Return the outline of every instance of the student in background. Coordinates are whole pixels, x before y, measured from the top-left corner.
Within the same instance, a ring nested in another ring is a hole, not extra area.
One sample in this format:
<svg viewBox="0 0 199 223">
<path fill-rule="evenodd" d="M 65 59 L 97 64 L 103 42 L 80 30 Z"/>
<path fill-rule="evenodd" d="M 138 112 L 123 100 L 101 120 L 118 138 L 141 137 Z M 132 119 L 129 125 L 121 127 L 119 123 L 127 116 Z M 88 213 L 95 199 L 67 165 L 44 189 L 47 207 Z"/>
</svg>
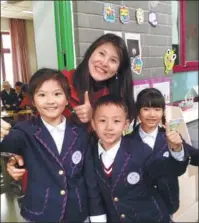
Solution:
<svg viewBox="0 0 199 223">
<path fill-rule="evenodd" d="M 93 113 L 92 126 L 96 133 L 99 139 L 98 143 L 90 150 L 93 152 L 95 169 L 97 174 L 98 182 L 106 210 L 107 214 L 107 221 L 112 223 L 115 222 L 132 222 L 136 223 L 149 222 L 171 222 L 170 212 L 159 192 L 156 187 L 158 179 L 165 178 L 170 176 L 168 165 L 173 166 L 170 168 L 175 169 L 175 162 L 169 162 L 173 158 L 166 156 L 165 157 L 159 149 L 155 156 L 151 148 L 141 140 L 137 140 L 130 135 L 122 136 L 123 132 L 127 127 L 129 123 L 128 116 L 128 111 L 123 99 L 112 95 L 108 95 L 99 99 L 95 104 Z M 163 146 L 167 151 L 165 152 L 169 153 L 169 146 L 176 148 L 182 146 L 182 141 L 179 134 L 171 135 L 166 136 L 167 140 Z"/>
<path fill-rule="evenodd" d="M 91 222 L 103 222 L 107 220 L 102 206 L 92 159 L 89 152 L 87 144 L 88 133 L 86 128 L 75 124 L 67 120 L 62 114 L 67 104 L 70 97 L 70 89 L 66 77 L 59 71 L 51 69 L 39 69 L 31 78 L 29 84 L 29 90 L 31 99 L 40 116 L 16 124 L 4 138 L 0 146 L 0 152 L 8 152 L 24 156 L 25 165 L 28 171 L 28 183 L 22 203 L 21 208 L 21 214 L 26 220 L 36 222 L 84 222 L 89 215 Z"/>
<path fill-rule="evenodd" d="M 18 105 L 17 103 L 18 106 L 21 102 L 23 98 L 22 91 L 21 93 L 21 88 L 23 85 L 23 83 L 19 81 L 18 80 L 15 84 L 15 90 L 17 97 L 18 101 Z"/>
<path fill-rule="evenodd" d="M 20 104 L 19 107 L 19 108 L 24 110 L 29 109 L 33 106 L 32 105 L 28 92 L 28 84 L 24 84 L 21 88 L 21 92 L 23 97 L 23 99 Z"/>
<path fill-rule="evenodd" d="M 6 111 L 16 110 L 17 106 L 17 96 L 15 90 L 12 88 L 11 87 L 9 82 L 8 81 L 4 81 L 3 84 L 3 88 L 4 88 L 1 92 L 1 99 L 4 107 Z"/>
</svg>

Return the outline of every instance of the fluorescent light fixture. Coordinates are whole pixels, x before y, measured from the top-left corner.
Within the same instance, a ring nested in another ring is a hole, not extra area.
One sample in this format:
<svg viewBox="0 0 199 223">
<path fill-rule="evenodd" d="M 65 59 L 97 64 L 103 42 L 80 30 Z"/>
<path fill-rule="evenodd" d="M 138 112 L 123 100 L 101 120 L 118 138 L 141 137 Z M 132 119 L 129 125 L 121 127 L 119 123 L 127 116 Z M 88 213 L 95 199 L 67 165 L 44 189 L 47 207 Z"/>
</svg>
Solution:
<svg viewBox="0 0 199 223">
<path fill-rule="evenodd" d="M 23 13 L 32 14 L 34 12 L 30 11 L 22 11 Z"/>
<path fill-rule="evenodd" d="M 3 4 L 7 3 L 7 1 L 1 1 L 1 4 Z"/>
</svg>

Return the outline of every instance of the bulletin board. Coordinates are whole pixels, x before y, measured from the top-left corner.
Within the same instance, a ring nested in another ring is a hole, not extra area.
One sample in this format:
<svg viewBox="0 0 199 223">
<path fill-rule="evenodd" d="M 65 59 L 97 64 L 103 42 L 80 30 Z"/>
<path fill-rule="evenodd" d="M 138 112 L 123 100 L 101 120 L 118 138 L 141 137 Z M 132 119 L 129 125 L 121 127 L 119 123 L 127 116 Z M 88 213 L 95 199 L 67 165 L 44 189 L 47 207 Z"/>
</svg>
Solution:
<svg viewBox="0 0 199 223">
<path fill-rule="evenodd" d="M 138 93 L 142 90 L 146 88 L 148 88 L 152 87 L 158 89 L 163 95 L 165 99 L 166 104 L 170 103 L 171 101 L 171 79 L 168 77 L 161 77 L 157 78 L 152 78 L 140 80 L 135 80 L 133 81 L 134 89 L 134 98 L 136 101 Z"/>
</svg>

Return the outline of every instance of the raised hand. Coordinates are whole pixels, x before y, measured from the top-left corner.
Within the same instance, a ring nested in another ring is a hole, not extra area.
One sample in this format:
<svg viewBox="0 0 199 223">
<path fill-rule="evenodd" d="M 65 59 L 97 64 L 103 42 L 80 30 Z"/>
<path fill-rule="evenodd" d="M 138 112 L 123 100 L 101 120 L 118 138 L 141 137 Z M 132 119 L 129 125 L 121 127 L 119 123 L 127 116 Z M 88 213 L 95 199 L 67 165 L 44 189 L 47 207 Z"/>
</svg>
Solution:
<svg viewBox="0 0 199 223">
<path fill-rule="evenodd" d="M 76 114 L 82 123 L 86 123 L 90 121 L 92 117 L 92 112 L 93 110 L 91 106 L 88 94 L 88 91 L 86 91 L 84 95 L 84 104 L 82 105 L 76 106 L 73 108 Z"/>
<path fill-rule="evenodd" d="M 179 133 L 175 130 L 170 130 L 168 123 L 167 122 L 165 126 L 166 130 L 166 135 L 167 141 L 169 146 L 173 151 L 178 152 L 182 150 L 182 144 L 183 142 L 181 137 Z"/>
</svg>

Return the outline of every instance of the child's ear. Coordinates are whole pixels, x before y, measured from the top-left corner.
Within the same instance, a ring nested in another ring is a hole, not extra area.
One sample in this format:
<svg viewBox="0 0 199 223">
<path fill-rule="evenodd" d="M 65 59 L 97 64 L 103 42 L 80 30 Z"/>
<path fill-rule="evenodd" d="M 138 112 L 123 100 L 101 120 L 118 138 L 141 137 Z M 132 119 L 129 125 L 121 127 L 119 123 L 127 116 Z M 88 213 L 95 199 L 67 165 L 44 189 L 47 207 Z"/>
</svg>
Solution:
<svg viewBox="0 0 199 223">
<path fill-rule="evenodd" d="M 125 129 L 128 129 L 130 124 L 130 120 L 128 119 L 126 120 Z"/>
</svg>

